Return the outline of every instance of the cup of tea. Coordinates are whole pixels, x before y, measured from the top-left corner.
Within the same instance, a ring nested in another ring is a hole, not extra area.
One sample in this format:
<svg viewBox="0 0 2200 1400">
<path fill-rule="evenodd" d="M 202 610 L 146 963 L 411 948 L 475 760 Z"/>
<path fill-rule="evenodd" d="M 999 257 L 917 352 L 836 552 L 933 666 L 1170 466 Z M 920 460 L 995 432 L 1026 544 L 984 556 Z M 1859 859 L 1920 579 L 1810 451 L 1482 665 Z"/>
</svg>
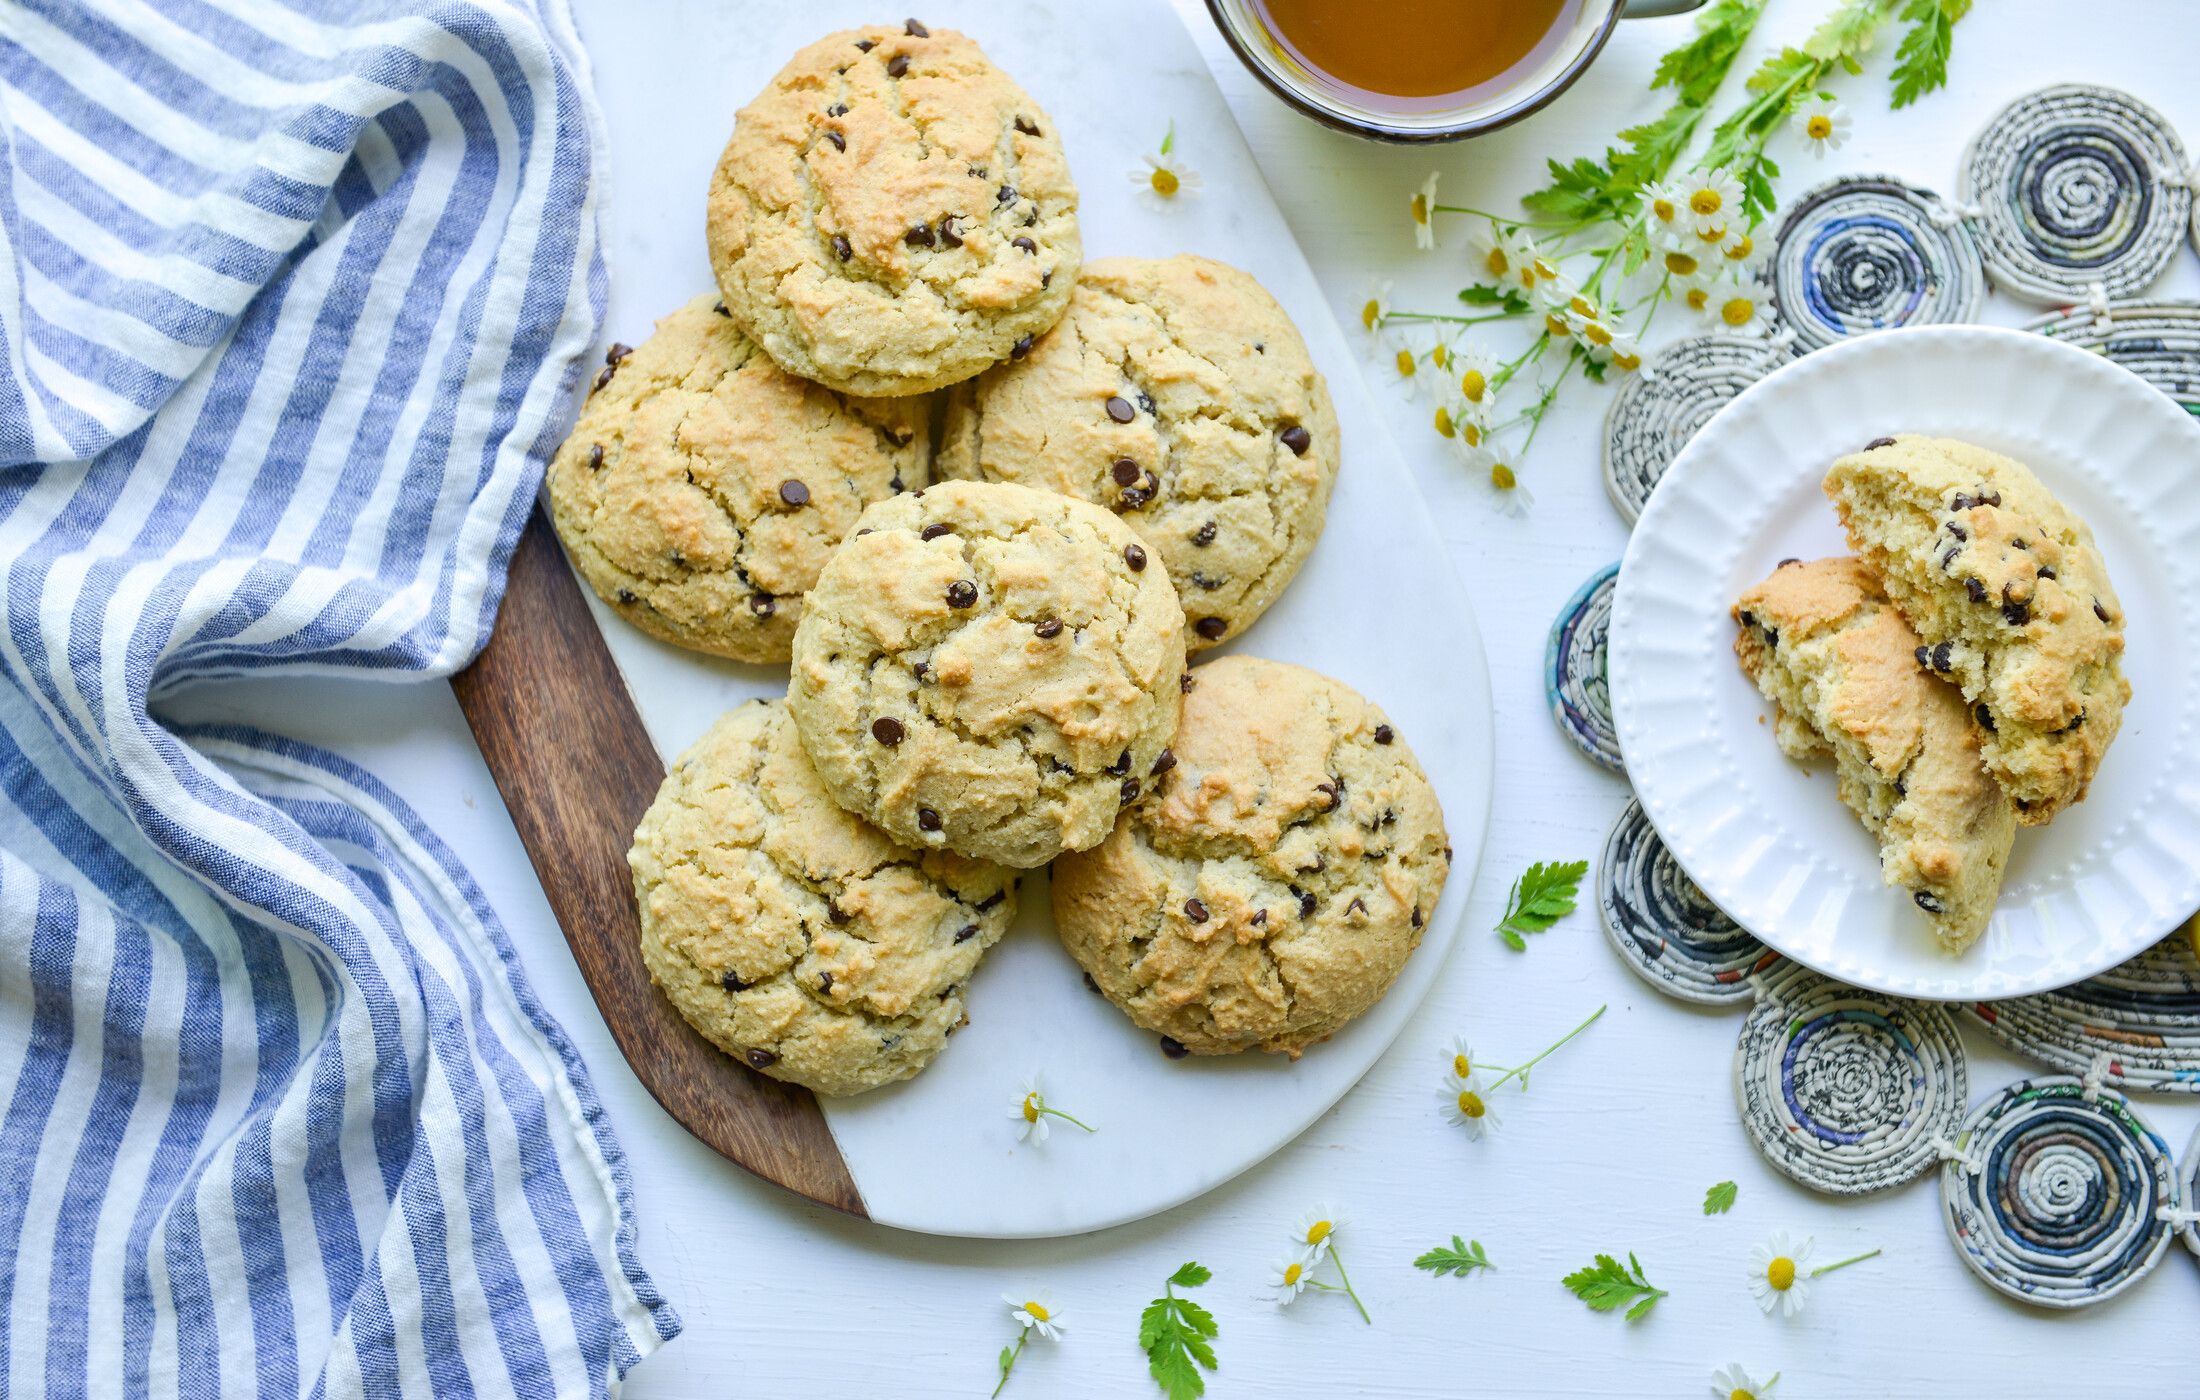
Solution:
<svg viewBox="0 0 2200 1400">
<path fill-rule="evenodd" d="M 1429 142 L 1465 138 L 1507 125 L 1547 106 L 1596 58 L 1620 18 L 1679 13 L 1697 8 L 1704 0 L 1206 0 L 1214 21 L 1241 61 L 1281 99 L 1319 122 L 1355 134 L 1392 142 Z"/>
</svg>

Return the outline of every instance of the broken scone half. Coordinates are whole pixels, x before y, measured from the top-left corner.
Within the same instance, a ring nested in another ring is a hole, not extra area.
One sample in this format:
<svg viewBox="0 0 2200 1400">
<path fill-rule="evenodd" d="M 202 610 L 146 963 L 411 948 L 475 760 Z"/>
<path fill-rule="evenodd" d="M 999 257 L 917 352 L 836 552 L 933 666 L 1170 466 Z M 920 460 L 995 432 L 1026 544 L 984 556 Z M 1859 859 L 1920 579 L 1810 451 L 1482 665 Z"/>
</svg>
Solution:
<svg viewBox="0 0 2200 1400">
<path fill-rule="evenodd" d="M 1744 593 L 1732 612 L 1739 626 L 1735 647 L 1742 669 L 1777 708 L 1777 738 L 1783 750 L 1800 761 L 1830 754 L 1837 766 L 1839 794 L 1878 839 L 1885 882 L 1908 891 L 1947 951 L 1960 951 L 1974 942 L 1990 920 L 2018 823 L 2011 801 L 1983 766 L 1980 737 L 1959 690 L 1930 673 L 1930 655 L 1866 566 L 1853 556 L 1806 562 L 1789 561 Z"/>
</svg>

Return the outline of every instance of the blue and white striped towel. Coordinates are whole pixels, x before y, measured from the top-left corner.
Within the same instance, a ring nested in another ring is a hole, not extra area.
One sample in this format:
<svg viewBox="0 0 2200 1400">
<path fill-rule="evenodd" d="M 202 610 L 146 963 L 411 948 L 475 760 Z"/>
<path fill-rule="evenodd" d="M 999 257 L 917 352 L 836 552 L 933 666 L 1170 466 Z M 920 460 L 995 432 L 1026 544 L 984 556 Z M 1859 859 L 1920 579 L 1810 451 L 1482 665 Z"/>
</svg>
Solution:
<svg viewBox="0 0 2200 1400">
<path fill-rule="evenodd" d="M 316 671 L 409 680 L 448 674 L 477 650 L 602 316 L 597 120 L 562 0 L 0 0 L 0 588 L 0 1356 L 0 1395 L 593 1395 L 679 1328 L 633 1253 L 633 1212 L 621 1155 L 572 1046 L 535 1000 L 481 891 L 395 796 L 337 757 L 255 731 L 179 731 L 161 720 L 162 697 L 197 679 Z"/>
</svg>

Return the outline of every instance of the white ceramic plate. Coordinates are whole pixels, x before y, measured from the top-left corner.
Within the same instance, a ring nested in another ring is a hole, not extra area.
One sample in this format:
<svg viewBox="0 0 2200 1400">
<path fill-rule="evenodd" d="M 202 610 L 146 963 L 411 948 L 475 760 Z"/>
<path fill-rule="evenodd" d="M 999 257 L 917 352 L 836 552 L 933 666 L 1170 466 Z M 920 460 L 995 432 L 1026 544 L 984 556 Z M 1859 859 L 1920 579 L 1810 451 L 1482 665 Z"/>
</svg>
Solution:
<svg viewBox="0 0 2200 1400">
<path fill-rule="evenodd" d="M 1299 577 L 1235 649 L 1310 666 L 1351 683 L 1387 711 L 1438 787 L 1456 854 L 1446 893 L 1398 984 L 1369 1014 L 1295 1063 L 1273 1056 L 1166 1061 L 1156 1041 L 1091 992 L 1053 935 L 1045 873 L 1025 878 L 1018 925 L 988 957 L 970 987 L 970 1024 L 923 1075 L 906 1084 L 824 1105 L 829 1127 L 874 1219 L 907 1229 L 968 1236 L 1060 1235 L 1096 1229 L 1160 1211 L 1218 1185 L 1282 1147 L 1351 1088 L 1397 1036 L 1443 969 L 1473 877 L 1489 811 L 1492 765 L 1490 699 L 1482 642 L 1439 535 L 1360 378 L 1354 354 L 1261 178 L 1209 72 L 1167 0 L 1119 0 L 1102 20 L 1076 0 L 928 0 L 912 9 L 930 25 L 967 31 L 1044 106 L 1060 129 L 1080 190 L 1085 256 L 1207 254 L 1251 271 L 1294 318 L 1330 385 L 1340 420 L 1344 455 L 1325 533 Z M 759 10 L 737 35 L 702 24 L 691 47 L 650 53 L 646 66 L 598 64 L 607 108 L 654 118 L 610 132 L 615 196 L 608 204 L 606 249 L 613 280 L 607 335 L 638 343 L 655 318 L 711 284 L 701 219 L 704 189 L 737 110 L 799 46 L 836 29 L 880 20 L 875 4 L 826 0 Z M 785 691 L 785 667 L 740 667 L 657 643 L 599 607 L 596 614 L 651 736 L 668 759 L 694 740 L 726 706 Z M 1128 176 L 1171 123 L 1203 186 L 1167 209 L 1149 208 Z M 1042 1072 L 1049 1097 L 1101 1130 L 1090 1138 L 1061 1123 L 1045 1146 L 1020 1145 L 1009 1114 L 1031 1072 Z"/>
<path fill-rule="evenodd" d="M 1612 703 L 1628 771 L 1642 805 L 1681 865 L 1737 922 L 1786 955 L 1847 983 L 1916 998 L 1954 1000 L 1999 998 L 2068 985 L 2142 951 L 2200 906 L 2200 423 L 2141 380 L 2097 355 L 2030 333 L 1964 325 L 1879 332 L 1811 353 L 1753 385 L 1711 419 L 1673 462 L 1634 529 L 1619 578 L 1609 656 Z M 1835 796 L 1831 768 L 1796 765 L 1776 749 L 1765 704 L 1732 658 L 1731 601 L 1783 559 L 1847 552 L 1838 523 L 1818 484 L 1833 458 L 1898 431 L 1964 438 L 2020 459 L 2092 526 L 2129 619 L 2125 666 L 2135 695 L 2087 799 L 2044 828 L 2021 828 L 2000 902 L 1987 933 L 1962 956 L 1942 954 L 1905 894 L 1881 884 L 1874 841 Z"/>
</svg>

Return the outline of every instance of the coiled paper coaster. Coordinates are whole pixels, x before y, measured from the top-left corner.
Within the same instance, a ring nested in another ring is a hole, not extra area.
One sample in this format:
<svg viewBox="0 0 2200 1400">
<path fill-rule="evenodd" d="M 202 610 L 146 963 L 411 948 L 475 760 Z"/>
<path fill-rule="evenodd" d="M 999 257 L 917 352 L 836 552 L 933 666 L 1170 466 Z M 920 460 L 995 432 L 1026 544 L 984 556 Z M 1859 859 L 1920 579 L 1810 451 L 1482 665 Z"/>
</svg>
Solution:
<svg viewBox="0 0 2200 1400">
<path fill-rule="evenodd" d="M 2098 1072 L 2103 1082 L 2123 1090 L 2200 1094 L 2200 960 L 2189 924 L 2145 952 L 2108 971 L 2061 990 L 2001 1001 L 1966 1004 L 1963 1010 L 1995 1040 L 2022 1058 L 2070 1073 Z"/>
<path fill-rule="evenodd" d="M 1608 836 L 1598 863 L 1598 897 L 1604 931 L 1625 964 L 1662 993 L 1697 1004 L 1741 1008 L 1757 996 L 1752 979 L 1783 965 L 1785 961 L 1721 912 L 1676 862 L 1637 801 L 1630 799 Z"/>
<path fill-rule="evenodd" d="M 2189 412 L 2200 415 L 2200 301 L 2128 299 L 2110 302 L 2103 311 L 2087 306 L 2073 306 L 2033 321 L 2030 328 L 2101 354 L 2150 382 Z"/>
<path fill-rule="evenodd" d="M 1963 162 L 1957 196 L 1972 220 L 1987 268 L 1997 284 L 2019 297 L 2048 304 L 2088 300 L 2096 286 L 2108 298 L 2142 291 L 2161 274 L 2186 236 L 2193 209 L 2185 151 L 2177 135 L 2153 108 L 2124 93 L 2099 86 L 2068 84 L 2043 89 L 2011 101 L 1973 140 Z"/>
<path fill-rule="evenodd" d="M 1966 1061 L 1951 1019 L 1941 1007 L 1855 989 L 1801 968 L 1792 967 L 1764 981 L 1762 995 L 1744 1022 L 1736 1052 L 1737 1091 L 1744 1128 L 1767 1161 L 1798 1183 L 1829 1194 L 1856 1195 L 1886 1190 L 1917 1178 L 1931 1168 L 1961 1121 L 1967 1093 Z"/>
<path fill-rule="evenodd" d="M 2013 1297 L 2045 1307 L 2075 1308 L 2105 1301 L 2132 1285 L 2158 1264 L 2182 1215 L 2177 1175 L 2167 1145 L 2119 1092 L 2064 1075 L 2023 1080 L 1985 1100 L 1966 1121 L 1940 1176 L 1945 1222 L 1963 1260 L 1988 1284 Z"/>
<path fill-rule="evenodd" d="M 2183 1160 L 2180 1179 L 2181 1201 L 2184 1208 L 2175 1222 L 2177 1233 L 2188 1250 L 2200 1256 L 2200 1211 L 2194 1208 L 2200 1201 L 2200 1129 L 2196 1129 Z"/>
<path fill-rule="evenodd" d="M 1889 327 L 1971 321 L 1976 316 L 1985 286 L 1979 247 L 1963 221 L 1934 193 L 1886 176 L 1845 176 L 1820 185 L 1799 198 L 1781 225 L 1769 269 L 1773 299 L 1783 323 L 1793 331 L 1798 352 L 1822 347 L 1847 336 Z"/>
<path fill-rule="evenodd" d="M 1785 354 L 1762 338 L 1727 335 L 1699 335 L 1675 341 L 1652 355 L 1641 372 L 1628 377 L 1615 395 L 1607 414 L 1604 454 L 1604 476 L 1610 498 L 1622 516 L 1632 525 L 1675 454 L 1719 408 L 1785 360 Z"/>
<path fill-rule="evenodd" d="M 1584 754 L 1614 772 L 1625 774 L 1610 706 L 1607 675 L 1607 640 L 1619 566 L 1616 562 L 1596 573 L 1570 598 L 1550 629 L 1545 660 L 1546 700 L 1563 735 Z"/>
</svg>

